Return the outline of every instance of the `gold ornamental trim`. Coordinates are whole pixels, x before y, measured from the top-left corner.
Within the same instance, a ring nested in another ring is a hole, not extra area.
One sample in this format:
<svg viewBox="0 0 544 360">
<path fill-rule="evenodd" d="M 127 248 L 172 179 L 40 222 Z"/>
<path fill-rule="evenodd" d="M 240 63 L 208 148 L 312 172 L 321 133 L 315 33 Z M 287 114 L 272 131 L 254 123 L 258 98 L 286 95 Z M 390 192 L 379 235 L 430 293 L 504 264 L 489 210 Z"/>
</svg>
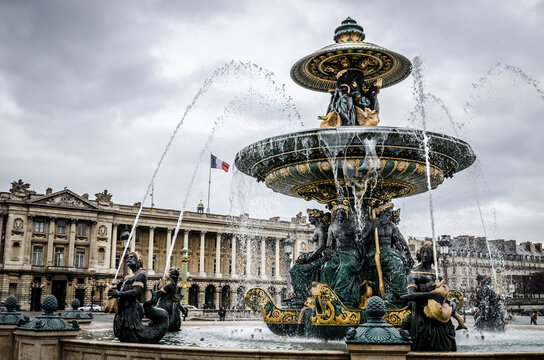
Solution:
<svg viewBox="0 0 544 360">
<path fill-rule="evenodd" d="M 352 172 L 355 168 L 358 174 L 359 172 L 358 168 L 367 161 L 369 169 L 376 168 L 379 175 L 385 178 L 389 177 L 396 171 L 400 172 L 397 176 L 403 175 L 408 177 L 415 175 L 422 176 L 426 171 L 426 163 L 418 160 L 411 160 L 402 158 L 388 157 L 383 157 L 379 158 L 373 157 L 367 158 L 360 156 L 349 156 L 345 157 L 322 158 L 300 161 L 278 166 L 269 171 L 265 177 L 265 182 L 270 183 L 281 180 L 275 172 L 279 172 L 285 178 L 294 176 L 290 170 L 295 169 L 301 177 L 308 174 L 315 175 L 310 168 L 310 163 L 315 163 L 323 176 L 328 176 L 324 173 L 333 170 L 332 162 L 341 163 L 338 167 L 341 167 L 345 173 L 349 168 Z M 431 178 L 438 178 L 439 183 L 443 182 L 443 170 L 434 164 L 429 164 L 431 169 Z M 394 165 L 392 169 L 387 175 L 383 176 L 383 172 L 388 161 L 393 161 Z M 407 175 L 403 174 L 411 164 L 415 165 L 414 171 Z"/>
<path fill-rule="evenodd" d="M 394 326 L 401 326 L 402 324 L 403 319 L 411 314 L 411 310 L 409 310 L 409 306 L 400 309 L 390 310 L 386 310 L 386 314 L 382 317 L 384 321 Z"/>
<path fill-rule="evenodd" d="M 337 295 L 328 285 L 322 284 L 317 284 L 311 289 L 311 293 L 314 299 L 313 303 L 315 311 L 312 315 L 312 324 L 318 326 L 358 326 L 360 323 L 361 315 L 361 311 L 357 309 L 352 310 L 345 307 Z"/>
<path fill-rule="evenodd" d="M 329 179 L 325 180 L 317 181 L 308 184 L 304 184 L 296 186 L 291 189 L 292 194 L 298 197 L 301 197 L 306 200 L 310 200 L 314 199 L 321 203 L 327 203 L 336 199 L 337 195 L 336 187 L 334 179 Z M 375 189 L 375 196 L 362 196 L 366 199 L 374 199 L 382 201 L 389 200 L 392 198 L 405 197 L 415 193 L 417 189 L 416 186 L 408 183 L 395 180 L 383 179 L 377 179 L 378 184 Z M 341 179 L 338 182 L 339 186 L 344 187 L 346 186 L 345 180 Z M 352 195 L 345 195 L 344 198 L 350 200 L 356 198 Z M 380 190 L 376 191 L 377 187 L 382 188 L 387 188 L 387 190 Z M 363 178 L 357 179 L 363 181 Z"/>
<path fill-rule="evenodd" d="M 265 289 L 258 287 L 254 288 L 250 288 L 245 294 L 244 299 L 249 308 L 254 312 L 258 312 L 260 311 L 263 317 L 263 321 L 267 324 L 290 324 L 295 325 L 299 323 L 301 309 L 289 309 L 279 308 L 275 303 L 270 294 Z"/>
</svg>

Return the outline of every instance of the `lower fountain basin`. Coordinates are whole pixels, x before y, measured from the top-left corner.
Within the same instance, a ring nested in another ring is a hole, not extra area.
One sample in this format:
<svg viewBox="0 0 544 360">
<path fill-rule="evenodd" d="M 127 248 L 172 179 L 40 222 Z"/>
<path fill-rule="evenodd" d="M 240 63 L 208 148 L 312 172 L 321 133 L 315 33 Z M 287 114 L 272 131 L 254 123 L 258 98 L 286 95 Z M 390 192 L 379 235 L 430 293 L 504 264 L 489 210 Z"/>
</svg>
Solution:
<svg viewBox="0 0 544 360">
<path fill-rule="evenodd" d="M 229 325 L 215 323 L 203 326 L 182 326 L 182 331 L 175 333 L 168 333 L 158 345 L 223 349 L 283 350 L 292 351 L 346 351 L 346 343 L 342 340 L 334 340 L 326 342 L 315 338 L 295 337 L 283 338 L 273 334 L 262 322 L 240 323 Z M 481 339 L 482 335 L 476 331 L 457 331 L 456 338 L 458 353 L 486 353 L 482 358 L 490 356 L 495 352 L 512 354 L 508 358 L 527 358 L 515 353 L 538 353 L 542 356 L 544 349 L 542 342 L 543 330 L 508 329 L 503 333 L 483 333 L 485 340 Z M 79 339 L 96 340 L 102 343 L 120 343 L 115 338 L 112 330 L 100 330 L 80 333 Z M 535 356 L 531 358 L 539 358 Z"/>
<path fill-rule="evenodd" d="M 235 164 L 240 171 L 261 181 L 265 181 L 267 186 L 275 192 L 308 200 L 316 200 L 321 203 L 328 203 L 337 199 L 339 186 L 347 189 L 342 198 L 353 198 L 356 191 L 363 191 L 365 199 L 383 201 L 422 193 L 428 190 L 427 179 L 427 169 L 425 143 L 428 147 L 431 188 L 435 188 L 447 178 L 471 165 L 476 158 L 469 144 L 451 136 L 411 129 L 390 127 L 345 127 L 315 129 L 282 135 L 262 140 L 244 148 L 236 155 Z M 375 179 L 377 183 L 367 187 L 366 184 L 369 179 Z"/>
</svg>

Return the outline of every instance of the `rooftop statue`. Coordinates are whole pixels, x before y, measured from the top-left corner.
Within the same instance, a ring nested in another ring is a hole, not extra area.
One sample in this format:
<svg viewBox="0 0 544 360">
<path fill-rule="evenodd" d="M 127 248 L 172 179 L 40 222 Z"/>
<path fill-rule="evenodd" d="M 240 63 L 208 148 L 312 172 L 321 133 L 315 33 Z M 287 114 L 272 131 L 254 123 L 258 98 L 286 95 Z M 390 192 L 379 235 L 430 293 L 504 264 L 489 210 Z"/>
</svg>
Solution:
<svg viewBox="0 0 544 360">
<path fill-rule="evenodd" d="M 158 343 L 165 334 L 168 329 L 169 323 L 169 315 L 164 309 L 153 306 L 157 299 L 155 297 L 145 302 L 143 306 L 139 301 L 146 287 L 147 281 L 147 273 L 143 266 L 140 255 L 135 251 L 127 256 L 126 262 L 132 273 L 126 276 L 124 280 L 117 285 L 117 290 L 108 290 L 108 296 L 117 299 L 117 303 L 118 311 L 114 317 L 113 326 L 114 334 L 121 342 L 138 343 Z M 151 320 L 147 325 L 142 325 L 142 319 L 144 315 Z"/>
</svg>

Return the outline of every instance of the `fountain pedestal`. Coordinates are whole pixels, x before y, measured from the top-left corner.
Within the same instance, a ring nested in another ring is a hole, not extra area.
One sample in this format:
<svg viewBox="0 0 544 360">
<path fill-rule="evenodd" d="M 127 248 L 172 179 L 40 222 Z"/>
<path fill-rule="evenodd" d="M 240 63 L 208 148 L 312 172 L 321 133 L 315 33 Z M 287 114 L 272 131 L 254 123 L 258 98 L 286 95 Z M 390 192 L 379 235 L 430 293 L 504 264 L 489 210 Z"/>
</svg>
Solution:
<svg viewBox="0 0 544 360">
<path fill-rule="evenodd" d="M 46 360 L 62 360 L 60 339 L 73 339 L 77 336 L 80 329 L 76 320 L 70 324 L 63 319 L 58 314 L 54 314 L 58 307 L 57 299 L 52 295 L 47 295 L 42 304 L 42 308 L 45 312 L 29 322 L 18 327 L 14 333 L 13 359 Z"/>
</svg>

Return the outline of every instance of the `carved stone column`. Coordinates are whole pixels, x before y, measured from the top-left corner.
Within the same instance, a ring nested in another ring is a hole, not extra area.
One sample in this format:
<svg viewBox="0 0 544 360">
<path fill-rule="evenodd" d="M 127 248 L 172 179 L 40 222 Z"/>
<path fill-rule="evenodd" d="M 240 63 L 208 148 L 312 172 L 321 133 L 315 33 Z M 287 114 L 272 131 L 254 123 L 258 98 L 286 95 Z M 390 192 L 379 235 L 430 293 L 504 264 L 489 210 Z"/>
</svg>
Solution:
<svg viewBox="0 0 544 360">
<path fill-rule="evenodd" d="M 215 276 L 220 278 L 222 277 L 221 268 L 221 234 L 217 232 L 216 237 L 216 267 Z"/>
<path fill-rule="evenodd" d="M 267 279 L 266 270 L 266 237 L 261 237 L 261 262 L 260 266 L 261 270 L 261 278 L 263 279 Z"/>
<path fill-rule="evenodd" d="M 299 254 L 299 249 L 300 243 L 299 238 L 298 240 L 296 236 L 293 236 L 293 255 L 291 259 L 291 268 L 294 264 L 294 261 L 298 258 Z"/>
<path fill-rule="evenodd" d="M 34 225 L 33 220 L 33 216 L 28 215 L 30 216 L 27 216 L 27 224 L 25 233 L 24 238 L 24 264 L 26 268 L 30 269 L 31 264 L 32 250 L 32 241 L 33 227 Z M 0 229 L 2 228 L 1 226 Z"/>
<path fill-rule="evenodd" d="M 136 229 L 135 227 L 134 232 L 130 242 L 130 252 L 132 252 L 136 251 L 136 239 L 138 228 L 136 225 Z M 128 253 L 128 251 L 126 255 L 130 254 Z"/>
<path fill-rule="evenodd" d="M 114 222 L 112 229 L 112 233 L 110 237 L 111 239 L 110 263 L 109 268 L 111 269 L 115 269 L 116 257 L 117 240 L 118 232 L 118 224 Z"/>
<path fill-rule="evenodd" d="M 198 306 L 201 310 L 202 309 L 204 304 L 205 304 L 205 286 L 203 290 L 203 284 L 199 284 L 198 301 Z"/>
<path fill-rule="evenodd" d="M 216 309 L 219 309 L 220 307 L 219 298 L 220 300 L 220 292 L 219 287 L 216 287 L 216 290 L 214 294 L 214 304 Z"/>
<path fill-rule="evenodd" d="M 76 221 L 75 219 L 71 219 L 69 238 L 69 242 L 67 258 L 67 266 L 70 267 L 74 267 L 74 260 L 75 256 L 74 251 L 75 247 L 76 225 Z"/>
<path fill-rule="evenodd" d="M 184 230 L 183 247 L 183 248 L 188 249 L 189 235 L 189 230 Z"/>
<path fill-rule="evenodd" d="M 231 276 L 232 278 L 236 278 L 238 276 L 236 272 L 236 248 L 237 236 L 235 235 L 233 235 L 231 241 Z"/>
<path fill-rule="evenodd" d="M 276 238 L 275 247 L 275 260 L 274 277 L 277 279 L 281 278 L 280 277 L 280 238 Z"/>
<path fill-rule="evenodd" d="M 252 276 L 251 271 L 251 239 L 250 237 L 246 237 L 246 275 L 248 278 Z"/>
<path fill-rule="evenodd" d="M 168 228 L 167 230 L 166 243 L 166 250 L 165 255 L 166 253 L 165 262 L 165 266 L 166 264 L 167 258 L 169 254 L 171 245 L 172 245 L 172 228 Z M 172 265 L 173 264 L 170 264 L 170 268 Z M 168 272 L 168 269 L 167 270 Z"/>
<path fill-rule="evenodd" d="M 155 272 L 153 266 L 154 239 L 155 231 L 155 227 L 150 227 L 149 230 L 149 235 L 148 254 L 147 265 L 146 270 L 147 268 L 147 273 L 154 276 Z"/>
<path fill-rule="evenodd" d="M 199 261 L 200 267 L 199 276 L 206 276 L 205 268 L 204 267 L 205 243 L 205 236 L 206 232 L 205 231 L 201 231 L 200 238 L 200 252 Z"/>
<path fill-rule="evenodd" d="M 182 267 L 183 265 L 183 259 L 186 255 L 187 259 L 185 263 L 187 274 L 188 277 L 190 274 L 188 260 L 189 262 L 188 254 L 189 248 L 188 250 L 189 242 L 189 234 L 190 230 L 184 230 L 183 244 L 182 253 Z M 185 297 L 188 298 L 187 294 Z M 185 300 L 188 301 L 188 299 Z"/>
<path fill-rule="evenodd" d="M 47 255 L 47 266 L 52 266 L 53 264 L 53 254 L 55 227 L 55 218 L 51 218 L 50 221 L 48 229 L 48 234 Z"/>
<path fill-rule="evenodd" d="M 97 260 L 98 252 L 97 245 L 98 229 L 98 225 L 97 221 L 92 221 L 91 223 L 90 236 L 89 257 L 89 268 L 93 269 L 98 267 L 97 266 Z"/>
</svg>

